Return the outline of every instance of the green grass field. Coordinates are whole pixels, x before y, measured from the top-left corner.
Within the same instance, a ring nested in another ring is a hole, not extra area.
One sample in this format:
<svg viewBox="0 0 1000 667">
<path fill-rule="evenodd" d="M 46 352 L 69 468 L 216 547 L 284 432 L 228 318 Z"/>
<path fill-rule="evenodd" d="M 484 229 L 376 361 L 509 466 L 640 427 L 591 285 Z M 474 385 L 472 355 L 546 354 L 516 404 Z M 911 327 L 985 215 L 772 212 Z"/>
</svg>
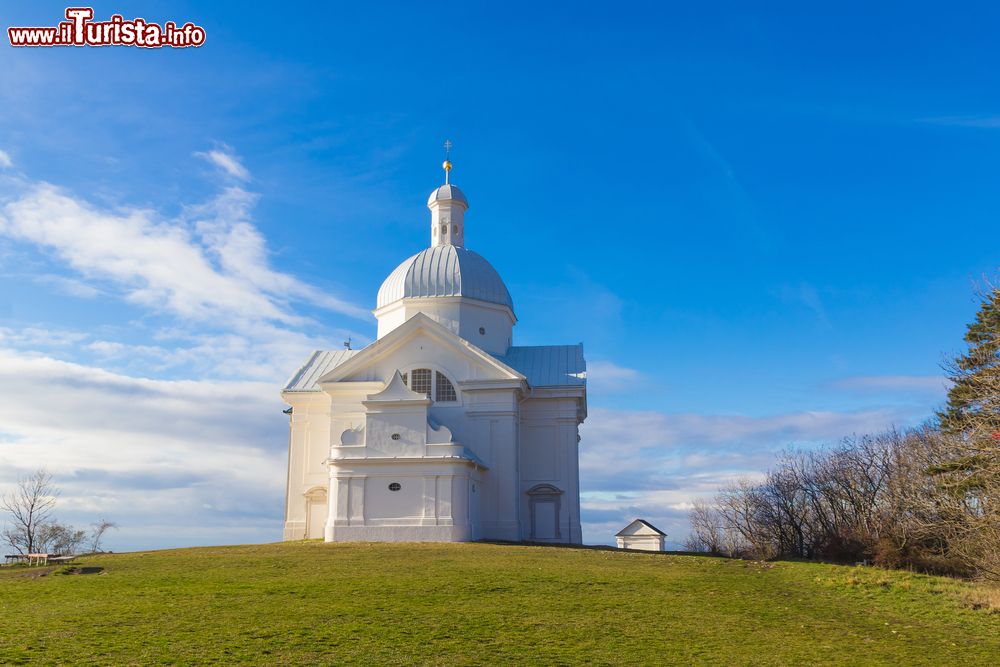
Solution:
<svg viewBox="0 0 1000 667">
<path fill-rule="evenodd" d="M 790 562 L 759 564 L 705 557 L 489 544 L 328 544 L 307 542 L 94 556 L 77 561 L 77 575 L 18 568 L 0 568 L 0 664 L 277 664 L 290 665 L 354 663 L 509 664 L 667 664 L 804 665 L 809 664 L 996 665 L 1000 656 L 1000 614 L 968 604 L 974 585 L 946 579 L 873 569 Z"/>
</svg>

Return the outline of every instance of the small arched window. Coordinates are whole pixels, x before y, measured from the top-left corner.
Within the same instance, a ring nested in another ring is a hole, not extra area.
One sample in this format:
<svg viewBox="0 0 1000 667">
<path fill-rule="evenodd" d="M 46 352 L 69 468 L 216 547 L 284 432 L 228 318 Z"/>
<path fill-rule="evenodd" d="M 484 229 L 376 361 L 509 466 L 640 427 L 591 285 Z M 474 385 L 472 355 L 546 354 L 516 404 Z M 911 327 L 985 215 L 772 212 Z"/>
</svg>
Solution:
<svg viewBox="0 0 1000 667">
<path fill-rule="evenodd" d="M 441 232 L 442 234 L 446 234 L 447 232 L 447 226 L 448 225 L 445 224 L 441 225 Z"/>
<path fill-rule="evenodd" d="M 442 372 L 424 368 L 419 368 L 401 374 L 403 382 L 414 392 L 424 393 L 429 398 L 433 397 L 436 402 L 454 402 L 458 400 L 456 390 L 452 382 Z"/>
</svg>

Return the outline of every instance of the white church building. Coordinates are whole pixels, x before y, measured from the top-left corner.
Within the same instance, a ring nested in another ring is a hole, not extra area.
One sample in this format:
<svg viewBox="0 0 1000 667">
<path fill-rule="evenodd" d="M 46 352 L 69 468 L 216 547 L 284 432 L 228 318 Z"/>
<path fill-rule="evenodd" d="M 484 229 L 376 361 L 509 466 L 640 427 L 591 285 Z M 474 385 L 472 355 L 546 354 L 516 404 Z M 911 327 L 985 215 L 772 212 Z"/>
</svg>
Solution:
<svg viewBox="0 0 1000 667">
<path fill-rule="evenodd" d="M 377 340 L 364 348 L 314 352 L 283 388 L 282 397 L 291 406 L 284 539 L 322 538 L 328 541 L 464 541 L 481 539 L 563 543 L 581 543 L 578 460 L 579 426 L 587 416 L 586 371 L 582 345 L 514 346 L 512 330 L 517 321 L 511 296 L 501 277 L 486 259 L 464 246 L 465 214 L 469 206 L 466 196 L 447 179 L 452 163 L 445 161 L 446 183 L 430 194 L 430 247 L 406 259 L 385 279 L 376 296 Z"/>
</svg>

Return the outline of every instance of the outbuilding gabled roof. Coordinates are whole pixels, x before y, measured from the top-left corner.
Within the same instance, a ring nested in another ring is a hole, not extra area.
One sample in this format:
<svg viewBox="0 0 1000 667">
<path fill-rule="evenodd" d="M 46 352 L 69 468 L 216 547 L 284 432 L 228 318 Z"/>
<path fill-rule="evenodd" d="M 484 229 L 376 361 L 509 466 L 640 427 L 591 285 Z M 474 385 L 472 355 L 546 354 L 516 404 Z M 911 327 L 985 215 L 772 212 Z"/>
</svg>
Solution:
<svg viewBox="0 0 1000 667">
<path fill-rule="evenodd" d="M 631 536 L 635 535 L 635 531 L 630 531 L 633 527 L 637 527 L 637 524 L 644 526 L 650 529 L 660 536 L 666 536 L 666 533 L 665 533 L 643 519 L 636 519 L 633 521 L 620 531 L 616 533 L 616 537 L 623 536 Z"/>
</svg>

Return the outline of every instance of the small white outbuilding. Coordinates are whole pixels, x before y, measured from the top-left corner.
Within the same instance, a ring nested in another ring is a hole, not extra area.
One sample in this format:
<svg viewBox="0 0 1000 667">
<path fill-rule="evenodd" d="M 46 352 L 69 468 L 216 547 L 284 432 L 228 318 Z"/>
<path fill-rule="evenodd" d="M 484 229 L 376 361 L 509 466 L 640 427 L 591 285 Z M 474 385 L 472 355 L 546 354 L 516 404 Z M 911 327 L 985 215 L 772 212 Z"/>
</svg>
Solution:
<svg viewBox="0 0 1000 667">
<path fill-rule="evenodd" d="M 666 534 L 651 524 L 641 519 L 636 519 L 616 534 L 618 548 L 622 548 L 651 551 L 663 551 Z"/>
</svg>

